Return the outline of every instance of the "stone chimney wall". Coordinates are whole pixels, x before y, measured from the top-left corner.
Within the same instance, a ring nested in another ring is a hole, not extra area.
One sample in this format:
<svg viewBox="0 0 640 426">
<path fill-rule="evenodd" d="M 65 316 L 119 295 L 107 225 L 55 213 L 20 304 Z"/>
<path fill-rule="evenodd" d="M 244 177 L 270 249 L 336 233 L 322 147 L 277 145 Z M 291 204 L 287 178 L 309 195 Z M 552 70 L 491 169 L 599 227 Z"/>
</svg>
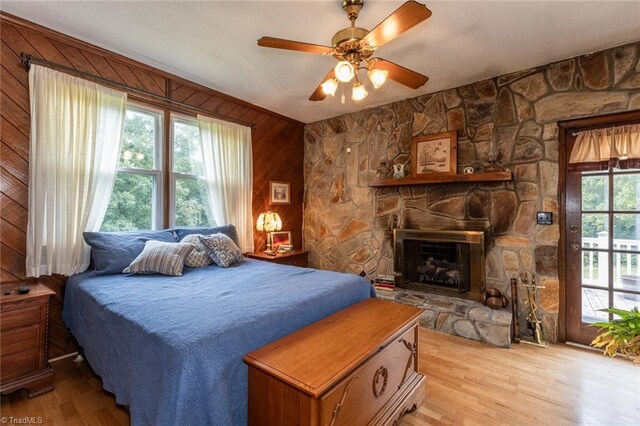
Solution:
<svg viewBox="0 0 640 426">
<path fill-rule="evenodd" d="M 391 241 L 386 234 L 392 213 L 402 218 L 402 227 L 463 229 L 468 223 L 484 223 L 488 228 L 486 276 L 487 285 L 508 292 L 509 280 L 521 271 L 533 272 L 546 279 L 546 287 L 540 295 L 545 331 L 550 341 L 555 341 L 559 303 L 558 250 L 558 121 L 573 118 L 640 108 L 640 42 L 631 44 L 434 93 L 309 124 L 305 127 L 305 193 L 304 230 L 305 248 L 310 251 L 310 264 L 314 267 L 352 273 L 364 272 L 370 277 L 391 272 L 393 259 Z M 458 173 L 468 166 L 485 166 L 490 153 L 496 153 L 498 164 L 514 173 L 513 182 L 407 186 L 372 189 L 367 183 L 375 178 L 380 162 L 410 163 L 411 137 L 448 131 L 458 130 Z M 535 224 L 536 211 L 554 212 L 553 225 L 545 226 Z"/>
</svg>

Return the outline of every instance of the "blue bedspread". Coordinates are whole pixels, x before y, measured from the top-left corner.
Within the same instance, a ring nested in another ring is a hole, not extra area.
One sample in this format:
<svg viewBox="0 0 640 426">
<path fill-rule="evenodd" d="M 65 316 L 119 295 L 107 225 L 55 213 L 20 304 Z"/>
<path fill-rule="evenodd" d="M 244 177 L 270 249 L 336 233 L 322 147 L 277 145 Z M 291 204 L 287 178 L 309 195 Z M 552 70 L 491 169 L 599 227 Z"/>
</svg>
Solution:
<svg viewBox="0 0 640 426">
<path fill-rule="evenodd" d="M 104 388 L 115 394 L 118 403 L 130 406 L 132 425 L 245 425 L 247 420 L 247 368 L 241 359 L 245 354 L 322 318 L 369 297 L 376 297 L 372 287 L 365 279 L 351 275 L 275 264 L 248 259 L 228 269 L 213 266 L 199 269 L 186 269 L 182 277 L 150 275 L 110 275 L 96 276 L 90 271 L 69 278 L 66 288 L 63 318 L 85 351 L 86 358 L 96 373 L 101 376 Z"/>
</svg>

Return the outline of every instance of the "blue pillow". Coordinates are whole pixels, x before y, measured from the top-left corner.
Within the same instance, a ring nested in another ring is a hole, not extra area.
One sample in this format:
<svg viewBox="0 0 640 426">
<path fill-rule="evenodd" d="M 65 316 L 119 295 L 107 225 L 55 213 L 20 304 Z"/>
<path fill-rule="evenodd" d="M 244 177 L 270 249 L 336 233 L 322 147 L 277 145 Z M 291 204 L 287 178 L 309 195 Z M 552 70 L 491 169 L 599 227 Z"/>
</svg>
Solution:
<svg viewBox="0 0 640 426">
<path fill-rule="evenodd" d="M 142 252 L 147 241 L 152 240 L 175 243 L 176 239 L 170 230 L 163 230 L 159 231 L 110 232 L 85 232 L 83 235 L 86 242 L 91 248 L 91 253 L 94 265 L 94 269 L 97 274 L 113 274 L 120 273 L 131 264 L 136 257 Z"/>
<path fill-rule="evenodd" d="M 207 235 L 211 235 L 219 233 L 226 235 L 231 238 L 236 245 L 239 246 L 239 241 L 237 231 L 234 225 L 231 224 L 218 227 L 198 228 L 175 228 L 172 230 L 176 233 L 178 241 L 182 241 L 182 239 L 188 235 L 195 234 Z"/>
</svg>

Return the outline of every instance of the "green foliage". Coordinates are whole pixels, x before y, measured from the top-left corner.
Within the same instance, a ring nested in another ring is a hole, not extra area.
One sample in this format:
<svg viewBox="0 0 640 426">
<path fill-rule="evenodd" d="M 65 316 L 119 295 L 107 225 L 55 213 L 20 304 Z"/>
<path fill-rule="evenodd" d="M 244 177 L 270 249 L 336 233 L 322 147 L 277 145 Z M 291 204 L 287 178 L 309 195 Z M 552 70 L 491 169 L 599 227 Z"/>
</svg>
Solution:
<svg viewBox="0 0 640 426">
<path fill-rule="evenodd" d="M 176 226 L 187 226 L 191 227 L 200 226 L 207 226 L 212 223 L 209 212 L 205 185 L 203 180 L 185 178 L 183 179 L 177 179 L 175 187 L 176 193 L 176 215 L 175 222 Z"/>
<path fill-rule="evenodd" d="M 100 231 L 116 231 L 147 230 L 152 229 L 153 199 L 153 177 L 126 173 L 118 173 L 110 203 Z"/>
<path fill-rule="evenodd" d="M 127 110 L 124 126 L 123 133 L 119 167 L 124 168 L 133 168 L 151 170 L 155 169 L 155 156 L 156 116 L 132 110 Z"/>
<path fill-rule="evenodd" d="M 598 322 L 591 325 L 601 328 L 600 333 L 590 344 L 597 348 L 604 348 L 604 355 L 614 358 L 617 354 L 630 359 L 635 363 L 640 364 L 640 313 L 637 306 L 630 311 L 614 308 L 602 309 L 601 311 L 617 315 L 620 317 L 609 322 Z"/>
<path fill-rule="evenodd" d="M 197 176 L 204 176 L 202 161 L 202 154 L 199 139 L 199 130 L 197 125 L 180 121 L 175 121 L 173 129 L 174 144 L 173 167 L 173 171 L 178 173 L 189 174 Z"/>
<path fill-rule="evenodd" d="M 640 197 L 640 175 L 636 174 L 614 175 L 613 196 L 613 208 L 617 211 L 625 210 L 630 211 L 639 211 Z M 582 207 L 584 211 L 609 210 L 608 176 L 584 176 L 582 180 Z M 636 226 L 637 216 L 633 214 L 615 214 L 614 219 L 614 234 L 616 239 L 640 239 L 640 224 Z M 608 218 L 606 214 L 583 214 L 582 229 L 583 237 L 597 238 L 597 233 L 608 229 Z"/>
<path fill-rule="evenodd" d="M 105 218 L 101 227 L 101 231 L 123 231 L 152 229 L 154 210 L 154 177 L 150 175 L 129 173 L 121 170 L 117 176 L 113 192 Z M 155 148 L 156 133 L 159 129 L 158 117 L 151 114 L 128 109 L 125 121 L 119 167 L 153 171 L 159 167 L 155 163 Z M 178 177 L 175 184 L 176 226 L 205 226 L 211 224 L 206 190 L 203 180 L 199 179 Z M 173 167 L 175 172 L 203 177 L 202 154 L 200 148 L 198 127 L 193 124 L 176 120 L 173 129 L 174 144 Z"/>
</svg>

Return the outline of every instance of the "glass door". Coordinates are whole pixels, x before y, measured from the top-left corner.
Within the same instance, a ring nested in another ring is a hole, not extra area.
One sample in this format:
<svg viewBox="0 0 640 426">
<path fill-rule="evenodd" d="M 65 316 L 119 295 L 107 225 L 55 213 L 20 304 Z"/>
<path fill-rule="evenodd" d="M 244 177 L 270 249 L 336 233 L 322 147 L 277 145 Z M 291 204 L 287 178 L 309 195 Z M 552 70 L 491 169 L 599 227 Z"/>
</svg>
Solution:
<svg viewBox="0 0 640 426">
<path fill-rule="evenodd" d="M 567 174 L 567 240 L 566 255 L 568 270 L 566 287 L 567 309 L 567 340 L 588 345 L 599 330 L 589 325 L 595 322 L 610 320 L 613 316 L 600 310 L 605 308 L 612 307 L 628 310 L 640 304 L 640 170 L 612 170 L 600 172 L 571 172 Z"/>
</svg>

